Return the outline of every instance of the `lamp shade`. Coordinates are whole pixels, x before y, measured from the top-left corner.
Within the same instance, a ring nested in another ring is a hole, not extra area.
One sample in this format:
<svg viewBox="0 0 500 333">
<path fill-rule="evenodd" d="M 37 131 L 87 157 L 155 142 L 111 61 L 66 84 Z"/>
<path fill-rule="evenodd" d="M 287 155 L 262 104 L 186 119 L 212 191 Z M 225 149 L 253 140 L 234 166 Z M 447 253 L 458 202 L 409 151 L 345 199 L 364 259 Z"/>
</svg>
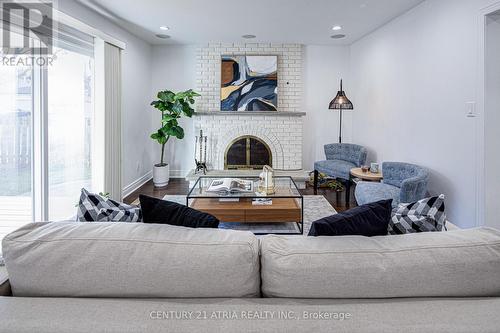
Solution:
<svg viewBox="0 0 500 333">
<path fill-rule="evenodd" d="M 334 109 L 351 110 L 353 109 L 353 105 L 352 103 L 347 97 L 342 89 L 342 79 L 340 82 L 340 89 L 337 93 L 336 97 L 331 101 L 329 105 L 329 109 Z"/>
</svg>

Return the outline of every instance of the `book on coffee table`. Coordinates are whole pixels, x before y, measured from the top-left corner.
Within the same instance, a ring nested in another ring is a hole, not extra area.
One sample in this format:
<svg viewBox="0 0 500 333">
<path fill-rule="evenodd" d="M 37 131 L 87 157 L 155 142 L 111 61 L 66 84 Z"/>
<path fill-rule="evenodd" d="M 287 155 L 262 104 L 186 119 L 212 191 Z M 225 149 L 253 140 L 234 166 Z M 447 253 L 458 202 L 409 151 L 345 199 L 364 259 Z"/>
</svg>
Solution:
<svg viewBox="0 0 500 333">
<path fill-rule="evenodd" d="M 219 202 L 239 202 L 240 200 L 239 196 L 234 198 L 218 198 Z"/>
<path fill-rule="evenodd" d="M 252 205 L 272 205 L 272 199 L 268 198 L 256 198 L 252 199 Z"/>
<path fill-rule="evenodd" d="M 227 193 L 250 192 L 254 191 L 253 181 L 234 178 L 225 178 L 223 179 L 214 179 L 206 191 L 209 192 Z"/>
</svg>

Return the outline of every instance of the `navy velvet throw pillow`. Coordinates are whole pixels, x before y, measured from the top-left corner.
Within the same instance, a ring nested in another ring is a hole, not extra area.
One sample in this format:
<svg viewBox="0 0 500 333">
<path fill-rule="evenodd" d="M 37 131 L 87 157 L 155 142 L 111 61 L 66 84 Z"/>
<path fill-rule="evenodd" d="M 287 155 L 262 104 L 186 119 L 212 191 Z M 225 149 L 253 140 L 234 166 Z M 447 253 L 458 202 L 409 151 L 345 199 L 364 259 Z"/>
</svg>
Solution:
<svg viewBox="0 0 500 333">
<path fill-rule="evenodd" d="M 378 236 L 388 234 L 387 228 L 391 218 L 392 204 L 392 199 L 367 204 L 360 206 L 351 209 L 313 222 L 310 230 L 308 236 L 338 236 L 345 235 Z"/>
<path fill-rule="evenodd" d="M 196 228 L 218 228 L 219 220 L 215 217 L 213 215 L 196 210 L 177 203 L 142 195 L 139 196 L 139 197 L 144 223 L 151 223 L 175 225 L 180 226 Z"/>
</svg>

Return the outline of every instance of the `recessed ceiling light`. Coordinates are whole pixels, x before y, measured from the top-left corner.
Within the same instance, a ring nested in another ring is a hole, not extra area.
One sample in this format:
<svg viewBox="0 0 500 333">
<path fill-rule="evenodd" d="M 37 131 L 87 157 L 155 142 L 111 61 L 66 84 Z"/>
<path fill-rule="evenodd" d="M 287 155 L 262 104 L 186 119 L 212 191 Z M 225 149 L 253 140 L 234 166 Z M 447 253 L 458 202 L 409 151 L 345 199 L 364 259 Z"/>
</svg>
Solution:
<svg viewBox="0 0 500 333">
<path fill-rule="evenodd" d="M 346 35 L 344 34 L 336 34 L 331 36 L 329 36 L 333 39 L 341 39 L 346 37 Z"/>
<path fill-rule="evenodd" d="M 155 35 L 157 38 L 164 39 L 169 39 L 170 37 L 169 35 L 163 34 L 157 34 Z"/>
<path fill-rule="evenodd" d="M 335 26 L 334 27 L 333 25 L 332 30 L 337 31 L 341 30 L 343 28 L 341 26 L 337 25 Z"/>
<path fill-rule="evenodd" d="M 170 28 L 167 26 L 160 26 L 160 29 L 164 31 L 168 31 Z"/>
<path fill-rule="evenodd" d="M 241 38 L 250 39 L 256 38 L 256 35 L 248 34 L 246 34 L 241 36 L 243 37 Z"/>
</svg>

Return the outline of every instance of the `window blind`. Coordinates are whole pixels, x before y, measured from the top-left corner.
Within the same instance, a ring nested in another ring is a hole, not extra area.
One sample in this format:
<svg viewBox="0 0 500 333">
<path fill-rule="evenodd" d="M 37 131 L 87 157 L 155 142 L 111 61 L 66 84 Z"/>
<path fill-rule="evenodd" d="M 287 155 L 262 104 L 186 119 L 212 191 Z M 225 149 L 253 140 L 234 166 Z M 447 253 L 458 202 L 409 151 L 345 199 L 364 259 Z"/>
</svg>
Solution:
<svg viewBox="0 0 500 333">
<path fill-rule="evenodd" d="M 34 27 L 27 37 L 38 39 L 43 41 L 52 35 L 53 45 L 65 49 L 82 54 L 93 57 L 94 53 L 94 37 L 76 29 L 66 24 L 59 22 L 53 18 L 45 17 L 45 24 L 41 25 L 42 19 L 42 15 L 47 16 L 47 13 L 38 13 L 35 11 L 30 11 L 30 26 Z M 25 36 L 26 32 L 23 28 L 23 15 L 22 9 L 15 9 L 6 13 L 2 10 L 0 17 L 0 21 L 2 24 L 2 29 L 6 29 Z M 47 7 L 45 11 L 50 11 L 51 7 Z M 18 7 L 24 7 L 21 3 Z"/>
</svg>

